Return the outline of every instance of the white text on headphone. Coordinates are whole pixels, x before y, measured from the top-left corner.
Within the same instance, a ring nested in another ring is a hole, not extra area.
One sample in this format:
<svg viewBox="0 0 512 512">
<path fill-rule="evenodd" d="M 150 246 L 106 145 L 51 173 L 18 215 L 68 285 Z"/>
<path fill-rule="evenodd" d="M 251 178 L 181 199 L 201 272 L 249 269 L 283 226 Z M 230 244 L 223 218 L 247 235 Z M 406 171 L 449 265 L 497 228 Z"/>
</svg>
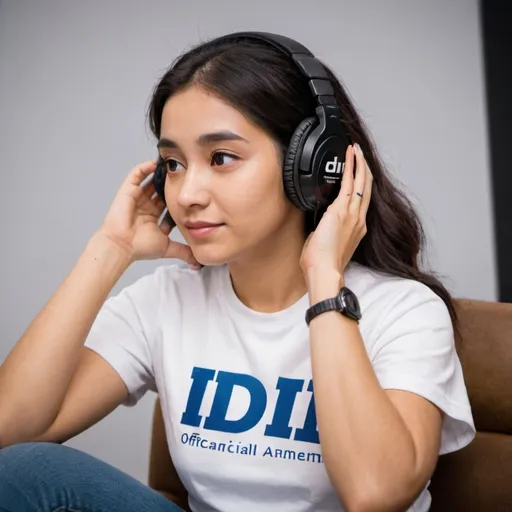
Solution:
<svg viewBox="0 0 512 512">
<path fill-rule="evenodd" d="M 342 173 L 344 169 L 345 162 L 342 163 L 337 161 L 338 157 L 336 156 L 333 161 L 328 161 L 326 164 L 325 171 L 326 173 L 337 174 Z"/>
</svg>

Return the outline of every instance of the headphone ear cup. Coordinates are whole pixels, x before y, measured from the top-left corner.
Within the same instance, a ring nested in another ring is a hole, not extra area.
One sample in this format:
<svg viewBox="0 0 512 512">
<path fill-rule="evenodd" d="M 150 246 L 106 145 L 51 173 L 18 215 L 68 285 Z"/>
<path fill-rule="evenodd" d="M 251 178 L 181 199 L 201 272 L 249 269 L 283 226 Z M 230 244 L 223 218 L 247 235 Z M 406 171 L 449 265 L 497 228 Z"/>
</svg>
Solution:
<svg viewBox="0 0 512 512">
<path fill-rule="evenodd" d="M 317 123 L 317 117 L 311 117 L 305 119 L 299 124 L 291 138 L 284 161 L 283 170 L 283 180 L 285 192 L 287 196 L 294 206 L 303 211 L 307 211 L 310 209 L 303 202 L 298 192 L 299 187 L 298 176 L 298 168 L 303 148 L 309 134 Z"/>
<path fill-rule="evenodd" d="M 164 166 L 165 164 L 163 162 L 159 161 L 155 170 L 154 174 L 153 179 L 155 190 L 160 198 L 165 204 L 165 195 L 164 191 L 165 187 L 165 181 L 166 175 Z"/>
<path fill-rule="evenodd" d="M 160 161 L 158 163 L 154 173 L 153 180 L 156 192 L 160 199 L 165 203 L 165 180 L 166 178 L 165 163 Z M 165 221 L 172 227 L 176 225 L 169 212 L 167 211 L 165 215 L 163 220 Z"/>
</svg>

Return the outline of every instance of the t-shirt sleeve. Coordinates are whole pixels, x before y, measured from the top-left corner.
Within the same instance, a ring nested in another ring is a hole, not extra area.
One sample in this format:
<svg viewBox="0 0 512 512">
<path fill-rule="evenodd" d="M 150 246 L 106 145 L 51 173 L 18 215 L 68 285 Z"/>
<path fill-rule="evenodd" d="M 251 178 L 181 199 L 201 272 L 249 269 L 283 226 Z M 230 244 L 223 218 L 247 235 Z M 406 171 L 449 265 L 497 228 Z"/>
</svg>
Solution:
<svg viewBox="0 0 512 512">
<path fill-rule="evenodd" d="M 442 428 L 440 455 L 458 450 L 469 444 L 475 436 L 475 429 L 470 405 L 459 358 L 455 348 L 453 325 L 446 305 L 435 293 L 423 284 L 413 282 L 387 307 L 371 353 L 371 358 L 374 370 L 383 389 L 393 389 L 409 391 L 428 399 L 445 413 Z"/>
<path fill-rule="evenodd" d="M 94 322 L 85 342 L 85 346 L 96 352 L 110 364 L 123 380 L 129 392 L 128 396 L 122 404 L 128 406 L 134 406 L 144 395 L 149 390 L 156 391 L 151 352 L 151 346 L 155 344 L 158 333 L 155 320 L 157 313 L 159 288 L 158 283 L 158 270 L 155 273 L 141 277 L 137 281 L 121 290 L 118 295 L 109 297 L 102 307 Z"/>
</svg>

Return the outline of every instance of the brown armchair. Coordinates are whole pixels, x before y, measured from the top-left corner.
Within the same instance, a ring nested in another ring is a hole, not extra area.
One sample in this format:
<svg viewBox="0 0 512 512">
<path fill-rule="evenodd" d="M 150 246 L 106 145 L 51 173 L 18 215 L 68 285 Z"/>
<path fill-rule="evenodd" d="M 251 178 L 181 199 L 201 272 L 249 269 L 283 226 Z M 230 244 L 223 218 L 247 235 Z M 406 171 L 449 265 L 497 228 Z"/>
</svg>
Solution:
<svg viewBox="0 0 512 512">
<path fill-rule="evenodd" d="M 461 299 L 456 301 L 460 320 L 461 339 L 458 344 L 458 350 L 478 432 L 474 441 L 467 447 L 457 452 L 440 456 L 430 487 L 432 498 L 431 512 L 508 512 L 512 511 L 512 304 Z M 149 486 L 163 493 L 184 509 L 189 510 L 187 504 L 187 492 L 179 480 L 168 451 L 160 406 L 157 398 L 155 406 L 149 473 Z"/>
<path fill-rule="evenodd" d="M 477 430 L 476 439 L 464 449 L 440 457 L 431 483 L 432 503 L 431 511 L 512 512 L 512 304 L 465 300 L 457 300 L 462 338 L 458 348 Z"/>
</svg>

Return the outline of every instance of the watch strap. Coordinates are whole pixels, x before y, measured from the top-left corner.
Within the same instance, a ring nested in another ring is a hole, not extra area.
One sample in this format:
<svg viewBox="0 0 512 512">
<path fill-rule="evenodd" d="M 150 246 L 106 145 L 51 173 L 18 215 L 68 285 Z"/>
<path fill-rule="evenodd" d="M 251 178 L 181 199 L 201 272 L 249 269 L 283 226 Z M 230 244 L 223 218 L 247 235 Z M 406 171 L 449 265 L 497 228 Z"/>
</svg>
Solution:
<svg viewBox="0 0 512 512">
<path fill-rule="evenodd" d="M 323 300 L 315 304 L 309 308 L 306 312 L 305 320 L 308 326 L 312 319 L 321 314 L 330 311 L 339 311 L 341 306 L 338 297 Z"/>
</svg>

